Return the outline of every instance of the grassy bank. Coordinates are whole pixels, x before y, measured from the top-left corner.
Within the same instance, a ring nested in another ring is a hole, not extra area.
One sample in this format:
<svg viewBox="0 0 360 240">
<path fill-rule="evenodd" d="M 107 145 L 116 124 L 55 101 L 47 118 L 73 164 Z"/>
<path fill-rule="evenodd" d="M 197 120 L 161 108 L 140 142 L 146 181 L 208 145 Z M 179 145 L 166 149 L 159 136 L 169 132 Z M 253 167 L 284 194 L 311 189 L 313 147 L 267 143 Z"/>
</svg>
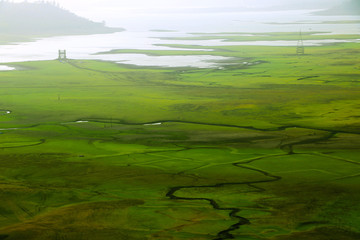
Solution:
<svg viewBox="0 0 360 240">
<path fill-rule="evenodd" d="M 286 239 L 359 239 L 359 129 L 357 110 L 360 106 L 358 44 L 349 43 L 336 45 L 306 48 L 306 55 L 297 56 L 293 47 L 226 46 L 217 48 L 210 54 L 233 57 L 232 63 L 217 69 L 202 69 L 186 68 L 160 69 L 119 65 L 106 62 L 71 60 L 67 63 L 51 61 L 21 63 L 21 71 L 0 72 L 0 109 L 4 110 L 0 116 L 0 188 L 1 192 L 0 223 L 0 239 L 14 240 L 23 239 L 209 239 L 255 239 L 281 240 Z M 172 55 L 172 51 L 140 51 L 147 54 Z M 186 56 L 190 51 L 179 51 Z"/>
</svg>

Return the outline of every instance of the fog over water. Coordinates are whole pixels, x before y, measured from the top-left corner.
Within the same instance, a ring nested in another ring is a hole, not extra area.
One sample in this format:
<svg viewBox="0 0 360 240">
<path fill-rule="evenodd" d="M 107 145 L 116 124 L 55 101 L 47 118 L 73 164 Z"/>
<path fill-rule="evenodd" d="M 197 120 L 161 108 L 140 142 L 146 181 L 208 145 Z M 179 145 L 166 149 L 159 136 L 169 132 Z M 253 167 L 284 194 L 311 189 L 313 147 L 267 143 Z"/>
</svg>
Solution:
<svg viewBox="0 0 360 240">
<path fill-rule="evenodd" d="M 14 67 L 10 67 L 5 65 L 0 65 L 0 71 L 6 71 L 15 70 L 15 68 Z"/>
<path fill-rule="evenodd" d="M 111 25 L 119 26 L 116 19 L 121 19 L 128 22 L 132 22 L 134 26 L 139 23 L 145 25 L 150 22 L 141 22 L 142 19 L 148 18 L 159 17 L 166 21 L 170 17 L 179 17 L 179 24 L 187 19 L 182 18 L 183 14 L 192 14 L 199 15 L 209 13 L 226 13 L 257 10 L 272 10 L 276 9 L 280 10 L 297 9 L 325 9 L 336 5 L 347 0 L 300 0 L 302 1 L 294 0 L 170 0 L 91 0 L 55 0 L 60 6 L 73 12 L 79 15 L 93 20 L 100 21 L 104 20 Z M 206 23 L 206 21 L 193 22 L 194 26 L 202 23 Z M 36 2 L 39 0 L 26 0 L 29 2 Z M 15 2 L 21 2 L 25 0 L 12 0 Z"/>
<path fill-rule="evenodd" d="M 56 59 L 58 49 L 67 49 L 69 58 L 80 59 L 99 59 L 131 64 L 155 66 L 178 66 L 215 67 L 214 61 L 223 60 L 227 58 L 215 56 L 190 56 L 160 57 L 135 54 L 94 55 L 95 53 L 107 51 L 114 49 L 145 49 L 162 50 L 171 49 L 158 44 L 178 44 L 208 46 L 235 45 L 260 45 L 283 46 L 296 46 L 297 41 L 267 41 L 225 42 L 221 40 L 166 40 L 158 38 L 165 37 L 176 37 L 193 36 L 189 33 L 213 33 L 226 32 L 249 33 L 286 32 L 326 32 L 340 34 L 360 33 L 359 24 L 326 24 L 322 22 L 350 20 L 360 20 L 359 16 L 319 16 L 312 14 L 315 10 L 297 10 L 265 11 L 259 8 L 266 6 L 270 6 L 296 5 L 296 1 L 267 1 L 255 0 L 248 4 L 249 1 L 218 0 L 180 1 L 143 1 L 139 0 L 129 1 L 115 1 L 107 0 L 103 1 L 89 0 L 85 6 L 83 1 L 58 1 L 60 5 L 80 15 L 97 21 L 105 20 L 108 26 L 123 27 L 126 31 L 113 34 L 109 34 L 82 36 L 65 36 L 40 39 L 34 42 L 20 43 L 13 45 L 0 45 L 0 63 L 26 61 Z M 345 42 L 337 40 L 319 40 L 315 41 L 304 41 L 304 45 L 313 46 L 324 43 Z M 312 7 L 331 6 L 342 0 L 326 1 L 319 0 Z M 174 32 L 161 32 L 152 30 L 171 30 Z M 302 1 L 303 5 L 312 1 Z"/>
</svg>

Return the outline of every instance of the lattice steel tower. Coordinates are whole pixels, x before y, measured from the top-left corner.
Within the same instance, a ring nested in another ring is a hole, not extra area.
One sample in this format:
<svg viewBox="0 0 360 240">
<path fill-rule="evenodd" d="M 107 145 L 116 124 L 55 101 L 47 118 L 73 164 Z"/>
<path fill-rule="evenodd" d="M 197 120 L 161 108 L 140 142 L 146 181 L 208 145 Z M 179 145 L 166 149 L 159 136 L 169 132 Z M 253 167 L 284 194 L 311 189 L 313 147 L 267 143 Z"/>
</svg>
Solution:
<svg viewBox="0 0 360 240">
<path fill-rule="evenodd" d="M 300 55 L 304 54 L 305 50 L 304 52 L 304 46 L 303 42 L 302 33 L 300 29 L 299 38 L 299 39 L 297 43 L 297 48 L 296 52 L 299 56 Z"/>
<path fill-rule="evenodd" d="M 66 60 L 67 58 L 66 54 L 66 50 L 59 50 L 58 52 L 59 54 L 58 59 L 61 60 Z"/>
</svg>

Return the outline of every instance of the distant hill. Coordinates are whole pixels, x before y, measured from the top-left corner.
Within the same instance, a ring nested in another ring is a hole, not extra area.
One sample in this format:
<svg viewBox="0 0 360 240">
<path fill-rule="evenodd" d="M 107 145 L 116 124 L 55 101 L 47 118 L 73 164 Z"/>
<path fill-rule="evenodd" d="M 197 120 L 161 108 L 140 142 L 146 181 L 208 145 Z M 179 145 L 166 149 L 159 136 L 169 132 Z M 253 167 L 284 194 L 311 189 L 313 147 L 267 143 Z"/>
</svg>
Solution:
<svg viewBox="0 0 360 240">
<path fill-rule="evenodd" d="M 29 37 L 52 36 L 61 35 L 84 34 L 110 33 L 113 32 L 121 31 L 124 29 L 118 28 L 112 28 L 106 27 L 104 23 L 94 22 L 76 15 L 67 10 L 65 10 L 54 4 L 45 2 L 31 3 L 26 2 L 20 3 L 15 3 L 4 1 L 0 1 L 0 36 L 12 39 L 8 36 L 16 36 L 20 39 L 29 36 Z"/>
<path fill-rule="evenodd" d="M 347 1 L 339 5 L 334 7 L 327 10 L 317 12 L 314 14 L 321 15 L 360 15 L 360 0 L 347 0 Z"/>
</svg>

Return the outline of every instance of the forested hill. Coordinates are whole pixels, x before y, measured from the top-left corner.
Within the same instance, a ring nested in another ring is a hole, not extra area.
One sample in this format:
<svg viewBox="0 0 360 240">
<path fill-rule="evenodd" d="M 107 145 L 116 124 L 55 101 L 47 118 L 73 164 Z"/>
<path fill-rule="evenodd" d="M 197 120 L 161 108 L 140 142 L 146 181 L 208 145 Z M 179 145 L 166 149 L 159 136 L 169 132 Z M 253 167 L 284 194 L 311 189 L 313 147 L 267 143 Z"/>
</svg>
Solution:
<svg viewBox="0 0 360 240">
<path fill-rule="evenodd" d="M 16 36 L 51 36 L 60 35 L 83 34 L 108 33 L 124 30 L 119 28 L 107 28 L 104 23 L 99 23 L 77 16 L 69 11 L 65 10 L 54 4 L 45 2 L 31 3 L 26 2 L 20 3 L 15 3 L 4 1 L 0 1 L 0 36 L 7 36 L 11 35 Z"/>
<path fill-rule="evenodd" d="M 360 0 L 348 0 L 343 3 L 330 9 L 323 11 L 318 12 L 315 14 L 320 15 L 360 15 Z"/>
</svg>

